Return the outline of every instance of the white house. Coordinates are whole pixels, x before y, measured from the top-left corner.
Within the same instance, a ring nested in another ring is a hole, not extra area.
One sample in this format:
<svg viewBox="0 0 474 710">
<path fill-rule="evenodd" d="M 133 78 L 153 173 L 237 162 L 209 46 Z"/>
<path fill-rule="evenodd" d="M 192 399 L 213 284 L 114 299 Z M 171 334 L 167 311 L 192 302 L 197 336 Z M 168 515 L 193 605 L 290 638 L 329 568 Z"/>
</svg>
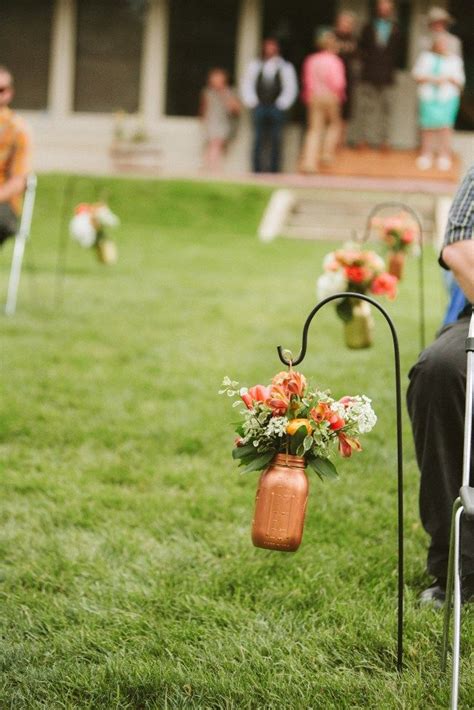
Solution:
<svg viewBox="0 0 474 710">
<path fill-rule="evenodd" d="M 126 130 L 139 130 L 149 135 L 158 148 L 160 168 L 165 171 L 194 171 L 200 164 L 201 137 L 197 112 L 199 92 L 208 69 L 216 64 L 230 69 L 237 83 L 248 61 L 257 53 L 262 36 L 277 33 L 290 59 L 297 64 L 311 48 L 315 28 L 332 23 L 335 13 L 344 6 L 356 12 L 361 24 L 369 14 L 372 0 L 168 0 L 0 0 L 0 63 L 9 66 L 16 77 L 16 108 L 22 112 L 34 129 L 38 169 L 78 170 L 107 172 L 111 167 L 110 149 L 118 110 L 127 112 Z M 406 50 L 398 73 L 391 141 L 398 147 L 412 147 L 417 141 L 415 91 L 408 71 L 414 61 L 428 8 L 433 4 L 427 0 L 398 0 L 398 11 Z M 474 128 L 474 3 L 470 0 L 452 0 L 443 4 L 458 18 L 457 30 L 464 42 L 469 84 L 465 101 L 464 129 Z M 248 118 L 244 116 L 228 159 L 228 171 L 246 171 L 251 135 Z M 301 124 L 295 120 L 289 127 L 285 148 L 285 168 L 293 171 L 301 134 Z M 472 133 L 460 133 L 457 141 L 464 140 L 464 153 L 472 145 Z"/>
</svg>

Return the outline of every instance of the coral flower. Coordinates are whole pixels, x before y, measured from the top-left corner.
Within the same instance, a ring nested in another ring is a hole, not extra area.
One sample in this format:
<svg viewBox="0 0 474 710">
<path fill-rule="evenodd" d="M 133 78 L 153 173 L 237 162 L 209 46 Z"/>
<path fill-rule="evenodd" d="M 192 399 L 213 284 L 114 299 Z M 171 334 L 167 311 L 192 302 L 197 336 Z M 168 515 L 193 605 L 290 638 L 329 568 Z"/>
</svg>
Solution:
<svg viewBox="0 0 474 710">
<path fill-rule="evenodd" d="M 346 271 L 346 275 L 349 281 L 356 284 L 363 283 L 370 275 L 367 269 L 359 266 L 347 266 L 345 270 Z"/>
<path fill-rule="evenodd" d="M 283 371 L 274 376 L 272 381 L 272 385 L 281 386 L 287 393 L 299 396 L 302 396 L 307 386 L 307 381 L 303 374 L 294 370 L 291 370 L 287 372 Z"/>
<path fill-rule="evenodd" d="M 332 413 L 328 404 L 323 402 L 319 402 L 317 406 L 312 408 L 310 412 L 310 415 L 313 420 L 318 423 L 323 421 Z"/>
<path fill-rule="evenodd" d="M 345 420 L 336 413 L 334 412 L 330 415 L 332 416 L 326 417 L 326 418 L 329 423 L 330 427 L 331 430 L 336 431 L 342 429 L 345 425 Z"/>
<path fill-rule="evenodd" d="M 401 241 L 405 244 L 409 244 L 413 242 L 415 238 L 415 231 L 412 229 L 406 229 L 403 234 L 401 238 Z"/>
<path fill-rule="evenodd" d="M 302 418 L 296 418 L 298 419 L 293 419 L 289 421 L 287 428 L 287 432 L 291 437 L 298 431 L 300 427 L 305 426 L 307 431 L 308 435 L 312 433 L 313 429 L 308 419 Z"/>
<path fill-rule="evenodd" d="M 388 273 L 384 272 L 376 277 L 373 282 L 371 288 L 372 293 L 376 295 L 386 295 L 389 299 L 393 300 L 396 296 L 397 292 L 397 287 L 398 279 L 394 276 Z"/>
<path fill-rule="evenodd" d="M 351 456 L 353 451 L 363 451 L 359 441 L 353 437 L 349 437 L 341 431 L 338 435 L 339 441 L 339 451 L 342 457 L 347 458 Z"/>
<path fill-rule="evenodd" d="M 287 412 L 290 402 L 290 396 L 284 387 L 277 385 L 272 385 L 269 396 L 266 401 L 267 406 L 272 410 L 273 416 L 282 416 Z"/>
<path fill-rule="evenodd" d="M 266 402 L 266 401 L 270 395 L 270 387 L 266 387 L 261 385 L 257 385 L 247 390 L 241 391 L 241 397 L 248 409 L 252 409 L 256 402 Z"/>
</svg>

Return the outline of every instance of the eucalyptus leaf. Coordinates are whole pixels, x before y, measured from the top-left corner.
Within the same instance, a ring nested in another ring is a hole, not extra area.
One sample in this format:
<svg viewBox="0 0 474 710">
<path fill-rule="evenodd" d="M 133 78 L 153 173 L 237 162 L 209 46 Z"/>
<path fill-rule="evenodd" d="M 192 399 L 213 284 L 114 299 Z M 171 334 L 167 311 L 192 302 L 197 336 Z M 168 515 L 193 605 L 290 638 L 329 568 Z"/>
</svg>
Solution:
<svg viewBox="0 0 474 710">
<path fill-rule="evenodd" d="M 310 450 L 313 444 L 313 439 L 312 435 L 307 435 L 304 440 L 303 442 L 303 446 L 304 452 L 306 452 Z"/>
</svg>

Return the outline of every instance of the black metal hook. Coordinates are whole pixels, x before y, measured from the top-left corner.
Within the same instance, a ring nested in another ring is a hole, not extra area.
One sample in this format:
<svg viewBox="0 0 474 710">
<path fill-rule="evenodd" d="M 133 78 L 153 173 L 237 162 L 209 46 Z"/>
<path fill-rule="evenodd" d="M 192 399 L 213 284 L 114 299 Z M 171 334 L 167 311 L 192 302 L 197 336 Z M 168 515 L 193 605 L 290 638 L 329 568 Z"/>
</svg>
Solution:
<svg viewBox="0 0 474 710">
<path fill-rule="evenodd" d="M 306 354 L 308 333 L 309 327 L 316 313 L 329 303 L 338 299 L 353 298 L 359 299 L 367 302 L 374 306 L 384 317 L 391 331 L 393 344 L 395 372 L 396 408 L 397 436 L 397 468 L 398 542 L 398 616 L 397 639 L 397 670 L 401 672 L 403 665 L 403 645 L 404 563 L 404 524 L 403 501 L 403 453 L 402 420 L 401 377 L 399 342 L 395 326 L 392 319 L 388 313 L 378 302 L 366 295 L 352 292 L 341 292 L 328 297 L 319 302 L 312 310 L 307 318 L 303 328 L 301 349 L 298 357 L 290 359 L 286 358 L 282 346 L 278 346 L 277 350 L 280 359 L 286 366 L 293 366 L 301 363 Z"/>
<path fill-rule="evenodd" d="M 372 226 L 372 220 L 379 211 L 392 208 L 396 209 L 400 209 L 411 215 L 414 219 L 418 228 L 418 244 L 420 249 L 418 263 L 419 297 L 420 348 L 420 350 L 424 350 L 426 341 L 425 324 L 424 284 L 423 230 L 422 221 L 417 211 L 410 206 L 400 201 L 388 201 L 376 204 L 370 211 L 368 215 L 363 236 L 359 243 L 366 242 L 369 238 Z"/>
</svg>

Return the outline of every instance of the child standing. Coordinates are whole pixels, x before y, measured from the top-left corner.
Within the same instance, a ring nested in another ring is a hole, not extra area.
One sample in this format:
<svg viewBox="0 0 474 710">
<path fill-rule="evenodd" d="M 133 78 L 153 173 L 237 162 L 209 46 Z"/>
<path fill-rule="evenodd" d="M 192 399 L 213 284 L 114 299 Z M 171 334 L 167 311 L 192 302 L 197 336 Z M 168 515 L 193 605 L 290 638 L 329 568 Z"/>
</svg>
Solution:
<svg viewBox="0 0 474 710">
<path fill-rule="evenodd" d="M 452 164 L 451 153 L 452 130 L 458 113 L 460 101 L 460 94 L 465 82 L 465 77 L 462 59 L 458 55 L 448 53 L 448 45 L 447 38 L 441 34 L 433 40 L 431 51 L 423 51 L 418 58 L 413 70 L 413 75 L 418 84 L 419 110 L 419 121 L 421 132 L 421 153 L 417 160 L 417 167 L 421 170 L 427 170 L 432 167 L 434 152 L 438 151 L 437 168 L 444 171 L 450 170 Z"/>
<path fill-rule="evenodd" d="M 227 145 L 233 134 L 236 118 L 240 112 L 240 104 L 234 92 L 230 87 L 228 74 L 223 68 L 214 68 L 209 71 L 206 85 L 201 94 L 200 113 L 203 123 L 205 138 L 204 163 L 206 169 L 215 171 L 221 168 L 223 158 Z"/>
</svg>

